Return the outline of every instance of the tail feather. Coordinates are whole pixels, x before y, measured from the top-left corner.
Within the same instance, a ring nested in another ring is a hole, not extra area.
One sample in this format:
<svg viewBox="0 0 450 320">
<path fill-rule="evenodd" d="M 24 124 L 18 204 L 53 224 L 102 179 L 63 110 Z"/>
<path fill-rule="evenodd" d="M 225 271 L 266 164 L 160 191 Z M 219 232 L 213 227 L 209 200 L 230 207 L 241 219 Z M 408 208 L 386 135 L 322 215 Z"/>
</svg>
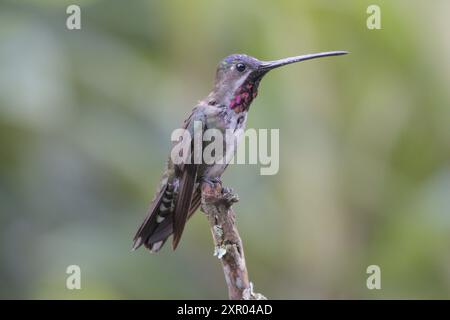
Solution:
<svg viewBox="0 0 450 320">
<path fill-rule="evenodd" d="M 140 227 L 134 238 L 133 251 L 143 245 L 152 252 L 158 252 L 163 246 L 167 240 L 173 233 L 173 212 L 170 208 L 173 208 L 172 203 L 174 194 L 173 185 L 165 185 L 157 194 L 150 207 L 146 218 Z M 199 189 L 196 189 L 193 194 L 190 208 L 188 214 L 188 220 L 196 211 L 201 203 L 201 194 Z M 169 208 L 169 210 L 162 212 L 161 207 L 164 209 Z M 170 203 L 167 202 L 168 199 Z"/>
<path fill-rule="evenodd" d="M 141 225 L 137 232 L 135 236 L 132 250 L 136 250 L 143 244 L 152 251 L 152 243 L 148 242 L 149 238 L 157 231 L 161 223 L 165 221 L 171 210 L 171 204 L 173 200 L 173 186 L 165 183 L 156 195 L 149 208 L 147 216 L 144 221 Z M 162 243 L 158 249 L 162 246 Z"/>
<path fill-rule="evenodd" d="M 153 243 L 166 239 L 173 233 L 173 218 L 171 213 L 169 216 L 165 218 L 165 220 L 160 223 L 155 230 L 152 235 L 149 236 L 145 244 L 147 248 Z"/>
</svg>

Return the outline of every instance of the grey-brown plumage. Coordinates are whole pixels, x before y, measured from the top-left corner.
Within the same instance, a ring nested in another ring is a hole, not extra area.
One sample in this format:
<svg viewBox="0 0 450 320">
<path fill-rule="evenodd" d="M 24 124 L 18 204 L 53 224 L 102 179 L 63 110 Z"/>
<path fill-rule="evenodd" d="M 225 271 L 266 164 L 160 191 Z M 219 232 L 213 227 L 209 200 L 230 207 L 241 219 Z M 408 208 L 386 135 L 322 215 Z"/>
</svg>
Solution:
<svg viewBox="0 0 450 320">
<path fill-rule="evenodd" d="M 235 136 L 235 141 L 239 141 L 239 136 L 245 128 L 249 106 L 257 94 L 258 87 L 261 79 L 268 71 L 281 66 L 301 61 L 322 57 L 346 54 L 346 51 L 335 51 L 294 57 L 272 61 L 261 61 L 255 58 L 241 54 L 236 54 L 229 56 L 222 60 L 217 69 L 215 83 L 212 92 L 195 107 L 182 127 L 188 130 L 194 137 L 194 123 L 201 123 L 203 130 L 215 128 L 225 134 L 226 129 L 232 130 Z M 211 182 L 219 180 L 228 163 L 206 164 L 187 164 L 175 165 L 170 157 L 159 187 L 148 211 L 147 216 L 135 235 L 133 247 L 134 250 L 143 245 L 152 252 L 158 252 L 167 240 L 169 236 L 173 234 L 173 250 L 177 247 L 187 221 L 198 208 L 201 200 L 200 187 L 201 182 Z M 234 152 L 236 145 L 232 143 L 224 143 L 224 155 L 228 152 Z"/>
</svg>

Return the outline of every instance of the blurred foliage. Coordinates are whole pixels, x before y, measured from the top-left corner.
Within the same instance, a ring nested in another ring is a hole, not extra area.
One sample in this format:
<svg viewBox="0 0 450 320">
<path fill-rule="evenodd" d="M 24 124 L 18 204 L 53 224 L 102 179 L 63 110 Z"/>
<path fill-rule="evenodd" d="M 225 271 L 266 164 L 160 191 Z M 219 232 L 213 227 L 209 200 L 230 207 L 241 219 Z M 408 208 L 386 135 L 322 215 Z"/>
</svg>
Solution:
<svg viewBox="0 0 450 320">
<path fill-rule="evenodd" d="M 144 250 L 130 252 L 131 239 L 144 216 L 170 148 L 170 132 L 180 125 L 195 103 L 210 91 L 217 61 L 230 53 L 243 52 L 265 60 L 319 51 L 350 50 L 352 55 L 307 62 L 272 72 L 262 82 L 258 99 L 251 106 L 248 128 L 280 128 L 280 174 L 260 177 L 258 165 L 230 166 L 223 182 L 238 191 L 241 201 L 235 206 L 245 246 L 248 268 L 257 291 L 271 298 L 449 298 L 450 288 L 450 90 L 450 36 L 450 1 L 376 1 L 382 10 L 382 31 L 366 29 L 366 7 L 375 1 L 227 1 L 142 1 L 94 0 L 76 1 L 82 7 L 82 31 L 68 31 L 65 26 L 67 1 L 46 0 L 36 1 L 0 0 L 0 136 L 2 155 L 0 159 L 0 298 L 127 298 L 227 298 L 220 262 L 212 256 L 213 248 L 206 219 L 200 213 L 192 218 L 176 253 L 167 246 L 159 255 L 150 255 Z M 82 290 L 69 291 L 65 287 L 67 265 L 78 264 L 82 270 Z M 366 268 L 375 263 L 382 269 L 382 291 L 366 289 Z"/>
</svg>

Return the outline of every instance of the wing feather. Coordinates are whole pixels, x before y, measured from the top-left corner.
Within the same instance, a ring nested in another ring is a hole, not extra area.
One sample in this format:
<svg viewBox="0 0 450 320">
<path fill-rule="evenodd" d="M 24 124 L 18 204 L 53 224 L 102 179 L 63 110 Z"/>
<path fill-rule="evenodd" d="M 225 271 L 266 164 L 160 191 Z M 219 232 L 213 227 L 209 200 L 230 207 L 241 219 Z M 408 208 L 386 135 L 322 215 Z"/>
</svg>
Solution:
<svg viewBox="0 0 450 320">
<path fill-rule="evenodd" d="M 198 165 L 192 164 L 185 164 L 182 176 L 180 182 L 178 197 L 176 203 L 173 218 L 173 249 L 177 249 L 176 248 L 179 242 L 185 226 L 190 208 L 197 175 Z"/>
</svg>

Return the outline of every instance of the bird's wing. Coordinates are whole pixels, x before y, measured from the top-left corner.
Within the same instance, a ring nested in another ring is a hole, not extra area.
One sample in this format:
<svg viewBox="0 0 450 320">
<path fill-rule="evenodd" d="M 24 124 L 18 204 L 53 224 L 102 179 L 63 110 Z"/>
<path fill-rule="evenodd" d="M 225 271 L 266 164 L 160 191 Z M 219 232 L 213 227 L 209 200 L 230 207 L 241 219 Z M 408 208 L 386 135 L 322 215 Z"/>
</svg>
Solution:
<svg viewBox="0 0 450 320">
<path fill-rule="evenodd" d="M 193 198 L 193 195 L 197 178 L 197 173 L 199 164 L 194 163 L 194 129 L 200 129 L 203 131 L 205 127 L 205 120 L 203 115 L 196 107 L 189 118 L 185 122 L 184 127 L 190 132 L 192 140 L 191 143 L 191 152 L 190 157 L 191 163 L 186 163 L 179 166 L 181 174 L 179 185 L 178 194 L 175 206 L 173 218 L 173 249 L 176 249 L 179 242 L 189 215 L 191 212 L 191 202 Z"/>
<path fill-rule="evenodd" d="M 179 192 L 174 211 L 173 220 L 173 249 L 177 249 L 176 248 L 179 242 L 186 223 L 190 207 L 197 175 L 197 169 L 198 165 L 192 164 L 188 164 L 184 166 L 183 174 L 180 180 Z"/>
<path fill-rule="evenodd" d="M 174 165 L 170 158 L 168 165 L 162 178 L 160 186 L 149 208 L 146 218 L 135 235 L 134 240 L 133 249 L 135 250 L 143 244 L 153 252 L 159 251 L 164 243 L 171 234 L 174 233 L 174 249 L 181 237 L 186 221 L 196 210 L 200 204 L 200 196 L 199 190 L 195 190 L 196 176 L 198 165 L 194 164 Z M 189 130 L 192 138 L 194 131 L 194 121 L 200 121 L 203 130 L 203 125 L 202 112 L 198 112 L 197 106 L 192 112 L 188 119 L 185 120 L 183 128 Z M 172 179 L 174 173 L 179 187 L 176 191 Z M 193 150 L 191 145 L 191 151 Z"/>
<path fill-rule="evenodd" d="M 188 215 L 188 218 L 190 218 L 196 211 L 199 208 L 201 204 L 201 192 L 200 188 L 197 188 L 194 192 L 192 197 L 191 204 Z"/>
</svg>

